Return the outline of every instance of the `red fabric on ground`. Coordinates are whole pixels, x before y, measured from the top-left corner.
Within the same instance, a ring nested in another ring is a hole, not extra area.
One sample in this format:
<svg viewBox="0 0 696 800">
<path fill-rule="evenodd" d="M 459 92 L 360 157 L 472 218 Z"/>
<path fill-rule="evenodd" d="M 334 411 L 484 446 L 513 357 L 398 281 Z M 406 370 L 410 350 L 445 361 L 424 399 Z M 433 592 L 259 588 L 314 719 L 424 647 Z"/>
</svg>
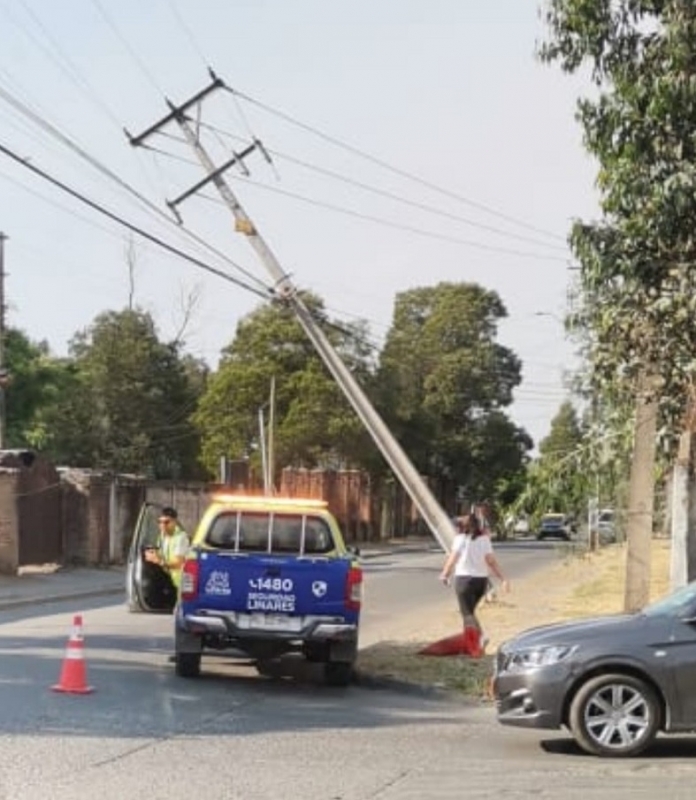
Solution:
<svg viewBox="0 0 696 800">
<path fill-rule="evenodd" d="M 464 632 L 463 631 L 458 634 L 441 639 L 425 647 L 418 652 L 422 655 L 437 656 L 465 655 L 468 654 Z"/>
</svg>

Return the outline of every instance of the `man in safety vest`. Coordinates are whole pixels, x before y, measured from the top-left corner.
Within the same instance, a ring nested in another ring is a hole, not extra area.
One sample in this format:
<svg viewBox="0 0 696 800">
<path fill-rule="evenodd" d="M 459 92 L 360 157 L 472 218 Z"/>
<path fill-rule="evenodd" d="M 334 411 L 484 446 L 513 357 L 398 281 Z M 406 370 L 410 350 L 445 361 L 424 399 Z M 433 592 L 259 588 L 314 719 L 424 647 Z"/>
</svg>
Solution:
<svg viewBox="0 0 696 800">
<path fill-rule="evenodd" d="M 145 553 L 145 557 L 149 562 L 159 565 L 169 576 L 178 593 L 181 581 L 181 574 L 186 554 L 190 546 L 189 536 L 179 523 L 177 511 L 171 507 L 164 507 L 158 520 L 160 531 L 157 547 Z"/>
</svg>

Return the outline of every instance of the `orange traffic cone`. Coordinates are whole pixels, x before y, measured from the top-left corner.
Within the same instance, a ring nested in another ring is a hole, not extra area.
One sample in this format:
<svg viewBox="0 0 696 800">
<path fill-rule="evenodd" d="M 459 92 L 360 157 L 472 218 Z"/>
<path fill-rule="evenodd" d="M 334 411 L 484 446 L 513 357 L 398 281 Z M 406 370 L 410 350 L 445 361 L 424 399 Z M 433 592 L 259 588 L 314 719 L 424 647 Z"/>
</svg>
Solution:
<svg viewBox="0 0 696 800">
<path fill-rule="evenodd" d="M 441 639 L 419 650 L 417 654 L 432 656 L 446 656 L 463 655 L 467 654 L 467 641 L 464 630 L 463 632 Z"/>
<path fill-rule="evenodd" d="M 474 658 L 483 658 L 484 652 L 481 641 L 481 635 L 478 628 L 471 626 L 467 626 L 464 631 L 465 650 L 468 655 Z"/>
<path fill-rule="evenodd" d="M 94 691 L 93 687 L 87 685 L 86 678 L 86 667 L 84 659 L 82 628 L 82 615 L 75 615 L 73 621 L 73 627 L 68 642 L 60 676 L 59 682 L 51 687 L 52 691 L 76 694 L 87 694 Z"/>
</svg>

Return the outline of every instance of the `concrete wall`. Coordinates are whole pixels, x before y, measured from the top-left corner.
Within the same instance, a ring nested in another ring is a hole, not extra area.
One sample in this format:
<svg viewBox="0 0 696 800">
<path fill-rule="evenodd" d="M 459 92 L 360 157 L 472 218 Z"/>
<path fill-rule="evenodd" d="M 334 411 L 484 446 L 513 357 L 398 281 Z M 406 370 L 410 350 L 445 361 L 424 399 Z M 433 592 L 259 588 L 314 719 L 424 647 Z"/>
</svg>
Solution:
<svg viewBox="0 0 696 800">
<path fill-rule="evenodd" d="M 19 566 L 19 526 L 16 499 L 18 477 L 16 471 L 0 471 L 0 573 L 11 574 L 16 574 Z"/>
<path fill-rule="evenodd" d="M 97 565 L 125 562 L 143 502 L 159 506 L 172 506 L 177 509 L 182 525 L 192 536 L 215 488 L 203 483 L 155 482 L 132 476 L 116 476 L 88 471 L 62 470 L 61 476 L 62 563 Z M 339 522 L 347 542 L 356 543 L 394 536 L 406 536 L 420 531 L 418 516 L 410 500 L 397 484 L 375 491 L 366 475 L 357 471 L 285 469 L 282 474 L 281 495 L 324 499 Z M 17 562 L 16 476 L 4 474 L 0 467 L 0 570 L 15 571 Z"/>
</svg>

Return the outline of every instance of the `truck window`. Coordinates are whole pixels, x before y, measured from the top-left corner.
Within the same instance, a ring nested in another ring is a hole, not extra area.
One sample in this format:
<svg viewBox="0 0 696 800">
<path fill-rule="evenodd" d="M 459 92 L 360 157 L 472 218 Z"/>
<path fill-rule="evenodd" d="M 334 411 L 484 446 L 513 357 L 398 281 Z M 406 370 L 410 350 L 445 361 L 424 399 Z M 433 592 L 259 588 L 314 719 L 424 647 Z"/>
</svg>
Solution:
<svg viewBox="0 0 696 800">
<path fill-rule="evenodd" d="M 271 512 L 241 511 L 220 514 L 215 520 L 208 532 L 205 540 L 208 545 L 218 548 L 242 552 L 265 552 L 302 555 L 322 554 L 327 553 L 334 549 L 333 537 L 326 521 L 318 517 L 309 517 L 305 515 L 277 514 Z"/>
</svg>

